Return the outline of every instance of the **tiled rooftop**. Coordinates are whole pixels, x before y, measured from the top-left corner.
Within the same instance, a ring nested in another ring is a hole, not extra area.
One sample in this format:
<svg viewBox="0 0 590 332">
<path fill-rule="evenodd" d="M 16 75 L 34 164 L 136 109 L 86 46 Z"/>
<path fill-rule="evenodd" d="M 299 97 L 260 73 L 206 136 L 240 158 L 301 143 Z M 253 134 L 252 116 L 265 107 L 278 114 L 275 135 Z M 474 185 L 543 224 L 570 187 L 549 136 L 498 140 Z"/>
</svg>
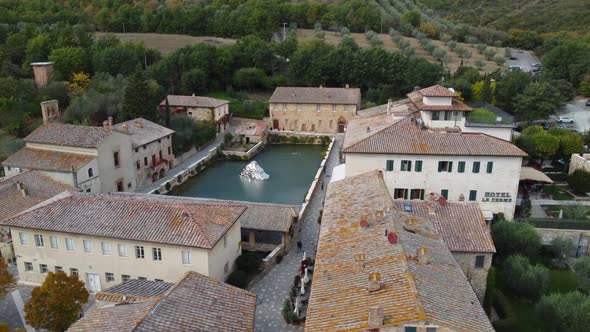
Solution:
<svg viewBox="0 0 590 332">
<path fill-rule="evenodd" d="M 230 120 L 230 125 L 233 129 L 235 135 L 243 135 L 262 136 L 266 128 L 266 124 L 264 121 L 260 120 L 247 119 L 245 118 L 232 117 Z"/>
<path fill-rule="evenodd" d="M 429 111 L 470 111 L 473 109 L 457 99 L 453 98 L 451 105 L 426 105 L 423 101 L 423 96 L 420 92 L 421 91 L 415 91 L 408 94 L 407 95 L 410 100 L 415 106 L 418 110 Z"/>
<path fill-rule="evenodd" d="M 6 166 L 17 167 L 25 169 L 52 171 L 67 172 L 77 171 L 84 166 L 96 158 L 96 156 L 86 154 L 72 153 L 24 147 L 6 159 L 2 164 Z"/>
<path fill-rule="evenodd" d="M 67 330 L 71 332 L 86 331 L 119 332 L 131 331 L 138 332 L 189 331 L 249 331 L 253 331 L 256 300 L 256 296 L 249 292 L 221 282 L 195 272 L 188 272 L 183 279 L 163 296 L 144 302 L 109 307 L 95 308 Z"/>
<path fill-rule="evenodd" d="M 289 87 L 277 87 L 270 99 L 270 103 L 290 103 L 313 104 L 340 104 L 355 105 L 359 103 L 361 94 L 360 89 L 356 88 L 341 88 Z"/>
<path fill-rule="evenodd" d="M 426 88 L 420 89 L 417 91 L 422 95 L 428 97 L 454 97 L 456 93 L 454 93 L 447 88 L 437 84 L 438 85 L 431 86 Z"/>
<path fill-rule="evenodd" d="M 133 302 L 144 301 L 156 296 L 163 294 L 175 284 L 159 281 L 131 279 L 130 280 L 101 291 L 95 295 L 95 300 L 99 301 L 118 302 Z"/>
<path fill-rule="evenodd" d="M 176 107 L 194 107 L 213 108 L 222 106 L 229 103 L 229 101 L 225 100 L 218 99 L 210 97 L 198 96 L 176 95 L 168 95 L 168 100 L 169 106 Z M 165 98 L 160 104 L 161 106 L 165 106 L 166 102 Z"/>
<path fill-rule="evenodd" d="M 247 208 L 243 206 L 235 205 L 179 201 L 172 196 L 152 195 L 128 195 L 73 193 L 68 193 L 54 198 L 40 206 L 16 217 L 4 221 L 0 224 L 9 226 L 110 238 L 204 248 L 211 249 L 238 219 Z"/>
<path fill-rule="evenodd" d="M 94 148 L 98 147 L 106 137 L 110 135 L 111 131 L 102 127 L 96 127 L 56 123 L 43 124 L 24 139 L 24 141 L 28 143 L 38 143 L 65 146 L 69 146 L 87 148 Z"/>
<path fill-rule="evenodd" d="M 380 307 L 384 314 L 383 325 L 390 327 L 424 321 L 455 331 L 494 331 L 468 281 L 445 244 L 429 221 L 391 208 L 393 203 L 380 172 L 373 171 L 329 184 L 325 202 L 310 299 L 305 327 L 306 331 L 353 331 L 369 329 L 369 307 Z M 368 291 L 370 273 L 380 273 L 379 290 Z M 417 254 L 419 248 L 426 248 L 429 258 L 427 263 L 418 259 Z M 396 233 L 398 241 L 392 245 L 386 234 Z M 361 227 L 361 220 L 367 221 L 368 227 Z"/>
<path fill-rule="evenodd" d="M 113 127 L 119 131 L 130 133 L 133 147 L 137 147 L 160 139 L 164 139 L 168 136 L 173 134 L 175 131 L 165 127 L 145 119 L 141 118 L 136 118 L 138 119 L 131 120 L 113 125 Z"/>
<path fill-rule="evenodd" d="M 399 210 L 403 210 L 406 205 L 411 206 L 413 215 L 430 221 L 442 237 L 451 252 L 484 252 L 495 253 L 495 247 L 489 230 L 478 203 L 447 203 L 444 205 L 437 204 L 433 214 L 429 214 L 427 202 L 405 201 L 394 200 L 394 207 Z"/>
<path fill-rule="evenodd" d="M 0 221 L 14 216 L 54 196 L 62 192 L 73 189 L 71 186 L 54 180 L 44 175 L 38 171 L 27 171 L 5 179 L 0 182 Z M 24 185 L 26 196 L 23 196 L 21 190 L 17 189 L 17 181 Z"/>
<path fill-rule="evenodd" d="M 437 155 L 472 156 L 503 156 L 526 157 L 526 153 L 511 143 L 482 133 L 449 133 L 439 130 L 431 130 L 417 125 L 411 116 L 399 120 L 382 115 L 378 115 L 380 121 L 387 122 L 388 125 L 382 124 L 376 129 L 371 129 L 371 135 L 367 136 L 366 118 L 357 118 L 350 121 L 348 125 L 343 146 L 343 153 L 379 153 L 402 154 Z"/>
</svg>

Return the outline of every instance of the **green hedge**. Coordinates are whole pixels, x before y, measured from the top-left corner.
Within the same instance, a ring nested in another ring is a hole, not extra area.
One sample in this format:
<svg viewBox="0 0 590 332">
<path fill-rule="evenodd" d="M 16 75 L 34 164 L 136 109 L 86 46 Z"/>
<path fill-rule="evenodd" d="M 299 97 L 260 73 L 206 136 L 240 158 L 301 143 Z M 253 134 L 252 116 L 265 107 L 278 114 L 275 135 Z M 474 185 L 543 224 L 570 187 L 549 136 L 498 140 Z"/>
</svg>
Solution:
<svg viewBox="0 0 590 332">
<path fill-rule="evenodd" d="M 590 221 L 578 220 L 556 219 L 549 218 L 547 219 L 535 219 L 521 220 L 528 223 L 532 225 L 537 228 L 562 229 L 590 230 Z"/>
<path fill-rule="evenodd" d="M 229 284 L 240 288 L 245 289 L 248 284 L 248 275 L 245 271 L 239 270 L 234 270 L 228 277 L 226 281 Z"/>
<path fill-rule="evenodd" d="M 566 173 L 546 173 L 546 175 L 554 181 L 559 181 L 564 182 L 568 180 L 568 174 Z"/>
<path fill-rule="evenodd" d="M 499 320 L 493 322 L 494 328 L 498 330 L 509 330 L 515 326 L 517 322 L 517 317 L 513 310 L 511 303 L 508 299 L 500 290 L 496 289 L 494 293 L 494 307 L 500 318 Z"/>
</svg>

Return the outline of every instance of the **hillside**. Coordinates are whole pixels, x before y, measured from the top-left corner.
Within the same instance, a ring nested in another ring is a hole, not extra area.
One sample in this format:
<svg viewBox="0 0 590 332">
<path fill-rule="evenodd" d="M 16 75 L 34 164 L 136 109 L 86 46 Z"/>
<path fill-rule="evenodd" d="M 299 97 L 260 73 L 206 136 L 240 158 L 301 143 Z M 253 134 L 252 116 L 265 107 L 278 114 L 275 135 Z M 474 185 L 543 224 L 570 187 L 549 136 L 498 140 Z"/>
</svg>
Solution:
<svg viewBox="0 0 590 332">
<path fill-rule="evenodd" d="M 456 0 L 452 1 L 444 0 L 416 0 L 432 9 L 438 16 L 447 18 L 454 21 L 461 22 L 476 26 L 484 26 L 505 31 L 511 28 L 516 28 L 532 30 L 539 32 L 570 31 L 588 31 L 590 27 L 590 0 L 515 0 Z"/>
</svg>

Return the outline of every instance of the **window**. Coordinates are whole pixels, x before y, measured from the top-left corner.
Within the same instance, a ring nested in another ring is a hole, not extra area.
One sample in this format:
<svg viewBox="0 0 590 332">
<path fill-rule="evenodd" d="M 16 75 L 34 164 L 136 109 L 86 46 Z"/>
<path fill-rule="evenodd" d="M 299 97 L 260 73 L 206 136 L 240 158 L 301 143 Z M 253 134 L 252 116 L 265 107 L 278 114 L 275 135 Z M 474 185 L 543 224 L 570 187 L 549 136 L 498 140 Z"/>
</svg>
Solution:
<svg viewBox="0 0 590 332">
<path fill-rule="evenodd" d="M 438 172 L 452 172 L 452 166 L 453 162 L 449 161 L 439 161 L 438 168 Z"/>
<path fill-rule="evenodd" d="M 458 172 L 460 173 L 464 173 L 465 171 L 465 167 L 466 163 L 465 161 L 461 161 L 459 162 L 458 163 Z"/>
<path fill-rule="evenodd" d="M 19 232 L 19 234 L 20 244 L 24 246 L 28 245 L 28 234 L 23 232 Z"/>
<path fill-rule="evenodd" d="M 46 273 L 48 272 L 48 268 L 46 264 L 39 264 L 40 269 L 40 273 Z"/>
<path fill-rule="evenodd" d="M 30 262 L 24 262 L 24 265 L 25 271 L 33 271 L 33 264 Z"/>
<path fill-rule="evenodd" d="M 108 242 L 101 242 L 102 254 L 105 255 L 111 255 L 111 244 Z"/>
<path fill-rule="evenodd" d="M 432 120 L 440 120 L 440 112 L 436 111 L 432 112 Z"/>
<path fill-rule="evenodd" d="M 146 157 L 144 157 L 144 166 L 147 166 L 148 164 L 148 158 Z"/>
<path fill-rule="evenodd" d="M 332 129 L 333 124 L 333 120 L 330 120 L 329 123 L 329 128 Z"/>
<path fill-rule="evenodd" d="M 286 104 L 282 104 L 282 109 L 283 111 L 287 111 L 287 105 Z"/>
<path fill-rule="evenodd" d="M 394 190 L 394 199 L 407 199 L 408 195 L 408 189 L 402 188 L 397 188 L 395 189 Z"/>
<path fill-rule="evenodd" d="M 117 182 L 116 183 L 116 188 L 118 192 L 120 192 L 124 191 L 123 181 L 119 181 Z"/>
<path fill-rule="evenodd" d="M 50 236 L 50 245 L 52 249 L 57 249 L 59 248 L 59 244 L 58 239 L 56 236 Z"/>
<path fill-rule="evenodd" d="M 479 173 L 480 169 L 480 162 L 473 162 L 472 172 L 475 173 Z"/>
<path fill-rule="evenodd" d="M 89 188 L 85 190 L 87 191 L 85 192 L 90 193 L 91 192 L 91 188 Z"/>
<path fill-rule="evenodd" d="M 183 264 L 187 265 L 192 263 L 192 256 L 190 251 L 182 251 L 182 264 Z"/>
<path fill-rule="evenodd" d="M 114 275 L 113 273 L 106 272 L 105 274 L 105 278 L 107 282 L 113 282 L 115 280 Z"/>
<path fill-rule="evenodd" d="M 136 169 L 139 170 L 141 165 L 139 160 L 137 161 L 136 162 Z"/>
<path fill-rule="evenodd" d="M 155 154 L 151 156 L 151 159 L 152 167 L 155 167 L 156 165 L 156 160 L 157 162 L 156 156 Z"/>
<path fill-rule="evenodd" d="M 444 198 L 448 200 L 448 189 L 442 189 L 441 192 L 441 196 L 446 197 Z"/>
<path fill-rule="evenodd" d="M 321 111 L 321 106 L 322 105 L 318 104 L 316 106 L 316 111 L 319 112 Z"/>
<path fill-rule="evenodd" d="M 448 121 L 453 120 L 452 116 L 453 114 L 454 113 L 450 111 L 446 111 L 445 113 L 444 111 L 444 120 Z"/>
<path fill-rule="evenodd" d="M 301 111 L 301 104 L 296 104 L 296 109 L 297 111 Z"/>
<path fill-rule="evenodd" d="M 36 247 L 43 247 L 44 245 L 43 235 L 36 234 L 34 235 L 35 243 Z"/>
<path fill-rule="evenodd" d="M 404 332 L 417 332 L 417 327 L 410 326 L 406 326 L 404 329 Z"/>
<path fill-rule="evenodd" d="M 336 105 L 332 105 L 332 112 L 336 112 Z"/>
<path fill-rule="evenodd" d="M 485 256 L 481 255 L 477 255 L 479 256 L 476 256 L 475 267 L 478 268 L 483 268 L 484 266 L 485 260 Z"/>
<path fill-rule="evenodd" d="M 276 111 L 278 108 L 278 104 L 272 104 L 273 111 L 274 109 Z"/>
<path fill-rule="evenodd" d="M 72 238 L 65 238 L 66 245 L 66 249 L 69 251 L 73 251 L 74 249 L 74 242 Z"/>
<path fill-rule="evenodd" d="M 63 267 L 59 266 L 55 266 L 54 268 L 56 273 L 59 272 L 63 272 Z"/>
<path fill-rule="evenodd" d="M 172 154 L 171 149 L 170 145 L 169 147 L 168 145 L 167 152 L 168 150 L 168 155 L 171 155 Z"/>
<path fill-rule="evenodd" d="M 79 276 L 78 269 L 74 268 L 70 268 L 70 275 L 73 275 L 78 276 L 78 274 Z"/>
<path fill-rule="evenodd" d="M 435 327 L 427 327 L 426 330 L 426 332 L 437 332 L 437 328 Z"/>
<path fill-rule="evenodd" d="M 163 159 L 163 154 L 161 150 L 159 152 L 159 158 L 160 160 Z"/>
<path fill-rule="evenodd" d="M 136 279 L 144 281 L 148 279 L 146 277 L 142 277 L 140 276 Z"/>
<path fill-rule="evenodd" d="M 421 160 L 417 160 L 416 162 L 415 160 L 415 172 L 421 172 L 422 170 L 422 162 Z"/>
<path fill-rule="evenodd" d="M 83 240 L 83 245 L 85 254 L 86 253 L 91 253 L 92 251 L 92 247 L 91 240 Z"/>
<path fill-rule="evenodd" d="M 492 173 L 493 169 L 493 162 L 489 161 L 491 162 L 487 162 L 486 172 L 488 173 Z"/>
<path fill-rule="evenodd" d="M 135 148 L 135 152 L 138 153 L 139 149 L 140 148 Z"/>
<path fill-rule="evenodd" d="M 144 257 L 144 247 L 142 246 L 135 246 L 135 250 L 136 258 L 141 259 L 145 258 Z"/>
<path fill-rule="evenodd" d="M 128 257 L 127 249 L 125 244 L 118 244 L 118 248 L 119 256 L 122 257 Z"/>
<path fill-rule="evenodd" d="M 156 261 L 160 261 L 162 260 L 161 249 L 162 248 L 152 248 L 153 260 Z"/>
<path fill-rule="evenodd" d="M 475 190 L 470 190 L 469 193 L 469 201 L 476 201 L 477 199 L 477 191 Z"/>
<path fill-rule="evenodd" d="M 227 235 L 226 233 L 223 237 L 223 242 L 224 248 L 227 248 Z"/>
<path fill-rule="evenodd" d="M 121 275 L 121 278 L 123 283 L 128 281 L 132 278 L 128 275 Z"/>
<path fill-rule="evenodd" d="M 394 161 L 392 160 L 387 160 L 386 163 L 386 171 L 393 171 L 394 169 Z"/>
<path fill-rule="evenodd" d="M 401 163 L 401 171 L 405 171 L 410 172 L 411 170 L 411 161 L 409 160 L 402 160 Z"/>
<path fill-rule="evenodd" d="M 344 105 L 344 112 L 348 112 L 348 105 Z"/>
<path fill-rule="evenodd" d="M 410 194 L 410 199 L 415 200 L 423 200 L 424 198 L 424 194 L 425 190 L 423 189 L 411 189 Z"/>
<path fill-rule="evenodd" d="M 88 170 L 88 177 L 91 178 L 93 177 L 93 170 L 94 169 L 90 168 Z"/>
<path fill-rule="evenodd" d="M 115 152 L 113 153 L 114 163 L 114 167 L 116 168 L 120 166 L 119 159 L 119 152 Z"/>
</svg>

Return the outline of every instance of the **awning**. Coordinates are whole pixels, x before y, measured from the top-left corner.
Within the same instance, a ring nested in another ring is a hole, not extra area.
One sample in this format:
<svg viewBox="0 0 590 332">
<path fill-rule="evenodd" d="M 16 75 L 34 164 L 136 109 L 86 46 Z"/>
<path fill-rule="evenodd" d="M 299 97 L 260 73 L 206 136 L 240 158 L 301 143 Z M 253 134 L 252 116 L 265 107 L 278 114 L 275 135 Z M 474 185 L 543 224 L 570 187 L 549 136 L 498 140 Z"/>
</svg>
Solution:
<svg viewBox="0 0 590 332">
<path fill-rule="evenodd" d="M 537 182 L 552 183 L 555 182 L 544 173 L 534 168 L 530 167 L 524 167 L 524 166 L 521 168 L 520 181 L 532 181 Z"/>
</svg>

